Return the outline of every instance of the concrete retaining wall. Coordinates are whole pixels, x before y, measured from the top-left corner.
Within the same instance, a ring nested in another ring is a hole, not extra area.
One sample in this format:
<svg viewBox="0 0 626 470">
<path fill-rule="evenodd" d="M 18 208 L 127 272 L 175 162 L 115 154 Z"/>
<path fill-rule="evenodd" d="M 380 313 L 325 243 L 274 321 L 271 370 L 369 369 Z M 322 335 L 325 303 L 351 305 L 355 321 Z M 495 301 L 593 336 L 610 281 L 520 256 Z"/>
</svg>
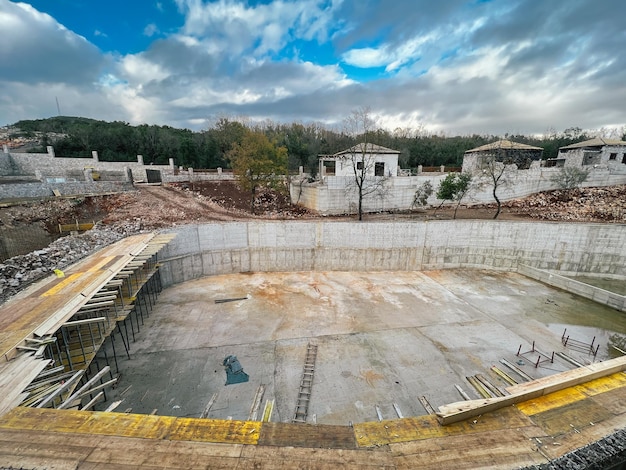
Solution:
<svg viewBox="0 0 626 470">
<path fill-rule="evenodd" d="M 519 265 L 518 271 L 522 274 L 549 285 L 560 288 L 572 293 L 592 300 L 599 303 L 603 304 L 621 311 L 626 311 L 626 296 L 617 294 L 555 273 L 523 265 Z"/>
<path fill-rule="evenodd" d="M 516 271 L 520 263 L 540 269 L 581 273 L 592 273 L 626 276 L 626 227 L 621 225 L 543 223 L 527 222 L 451 220 L 447 221 L 409 222 L 353 222 L 297 221 L 215 223 L 180 227 L 168 231 L 178 235 L 160 254 L 164 285 L 170 285 L 205 276 L 253 271 L 332 271 L 428 270 L 452 268 L 479 268 Z"/>
</svg>

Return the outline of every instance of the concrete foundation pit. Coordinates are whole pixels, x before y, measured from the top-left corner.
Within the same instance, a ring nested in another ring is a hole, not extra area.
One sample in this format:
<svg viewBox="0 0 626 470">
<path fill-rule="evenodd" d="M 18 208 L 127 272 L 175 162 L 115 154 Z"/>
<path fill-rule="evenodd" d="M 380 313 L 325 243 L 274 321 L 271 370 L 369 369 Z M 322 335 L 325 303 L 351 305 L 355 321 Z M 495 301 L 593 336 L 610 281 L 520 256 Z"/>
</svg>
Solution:
<svg viewBox="0 0 626 470">
<path fill-rule="evenodd" d="M 116 411 L 186 417 L 246 420 L 263 412 L 266 401 L 275 400 L 271 422 L 292 422 L 299 392 L 308 344 L 318 345 L 307 417 L 309 423 L 341 425 L 428 414 L 421 396 L 433 407 L 462 400 L 458 387 L 472 399 L 482 397 L 467 379 L 481 374 L 498 390 L 510 385 L 491 369 L 494 365 L 521 383 L 522 377 L 501 363 L 502 358 L 535 379 L 576 367 L 559 355 L 534 367 L 537 359 L 558 352 L 584 365 L 618 355 L 614 348 L 626 340 L 626 317 L 623 313 L 517 274 L 483 270 L 442 270 L 423 272 L 315 272 L 257 273 L 211 276 L 166 288 L 130 344 L 130 359 L 118 355 L 120 379 L 117 388 L 96 408 L 102 410 L 119 401 Z M 250 381 L 227 385 L 223 361 L 229 355 L 236 356 Z M 563 346 L 561 339 L 564 331 L 578 342 L 600 344 L 597 355 Z"/>
</svg>

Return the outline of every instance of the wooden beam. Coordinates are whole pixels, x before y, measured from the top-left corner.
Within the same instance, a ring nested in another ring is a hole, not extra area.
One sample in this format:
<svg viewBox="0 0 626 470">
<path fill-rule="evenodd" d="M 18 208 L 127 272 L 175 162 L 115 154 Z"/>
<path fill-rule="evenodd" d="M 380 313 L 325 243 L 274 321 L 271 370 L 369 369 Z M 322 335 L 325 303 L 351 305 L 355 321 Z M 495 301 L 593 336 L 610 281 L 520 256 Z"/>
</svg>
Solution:
<svg viewBox="0 0 626 470">
<path fill-rule="evenodd" d="M 68 327 L 69 326 L 75 326 L 94 323 L 103 322 L 107 321 L 107 317 L 95 317 L 97 318 L 92 318 L 73 321 L 65 322 L 62 326 Z"/>
<path fill-rule="evenodd" d="M 438 417 L 441 424 L 446 425 L 467 419 L 508 406 L 571 387 L 603 377 L 626 370 L 626 357 L 620 357 L 580 368 L 559 373 L 540 379 L 512 386 L 505 389 L 512 395 L 502 397 L 453 403 L 439 407 Z"/>
</svg>

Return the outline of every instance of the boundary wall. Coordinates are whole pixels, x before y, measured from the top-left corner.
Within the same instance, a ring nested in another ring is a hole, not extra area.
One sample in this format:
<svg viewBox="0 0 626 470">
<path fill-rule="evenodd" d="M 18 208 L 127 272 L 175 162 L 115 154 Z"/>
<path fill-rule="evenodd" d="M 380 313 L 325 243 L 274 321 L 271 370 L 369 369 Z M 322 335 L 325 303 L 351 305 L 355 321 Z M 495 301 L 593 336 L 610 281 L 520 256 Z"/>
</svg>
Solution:
<svg viewBox="0 0 626 470">
<path fill-rule="evenodd" d="M 564 290 L 571 293 L 578 295 L 626 313 L 626 296 L 615 293 L 551 272 L 523 265 L 519 265 L 518 272 L 526 276 L 537 280 L 544 283 Z"/>
<path fill-rule="evenodd" d="M 499 221 L 443 221 L 389 222 L 259 221 L 215 223 L 183 226 L 166 231 L 178 235 L 159 253 L 163 286 L 167 286 L 206 276 L 244 272 L 293 271 L 413 271 L 455 268 L 469 268 L 517 271 L 519 263 L 539 269 L 578 273 L 592 273 L 626 277 L 626 225 L 521 222 Z"/>
<path fill-rule="evenodd" d="M 312 183 L 293 182 L 290 186 L 291 200 L 325 215 L 334 215 L 350 213 L 356 213 L 359 204 L 352 177 L 327 176 L 320 181 Z M 430 181 L 435 192 L 446 174 L 430 175 L 426 173 L 415 176 L 405 176 L 392 177 L 384 182 L 384 191 L 364 197 L 363 205 L 365 212 L 375 212 L 411 209 L 416 190 L 426 181 Z M 499 199 L 503 201 L 524 197 L 542 191 L 558 189 L 558 185 L 551 180 L 562 170 L 558 168 L 545 168 L 534 166 L 527 170 L 510 170 L 506 177 L 507 183 L 499 186 L 497 192 Z M 626 184 L 626 172 L 616 173 L 604 165 L 589 169 L 588 179 L 580 186 L 587 187 L 598 187 L 622 184 Z M 474 173 L 472 188 L 462 201 L 463 205 L 494 203 L 489 177 Z M 442 202 L 433 193 L 426 202 L 433 207 Z"/>
</svg>

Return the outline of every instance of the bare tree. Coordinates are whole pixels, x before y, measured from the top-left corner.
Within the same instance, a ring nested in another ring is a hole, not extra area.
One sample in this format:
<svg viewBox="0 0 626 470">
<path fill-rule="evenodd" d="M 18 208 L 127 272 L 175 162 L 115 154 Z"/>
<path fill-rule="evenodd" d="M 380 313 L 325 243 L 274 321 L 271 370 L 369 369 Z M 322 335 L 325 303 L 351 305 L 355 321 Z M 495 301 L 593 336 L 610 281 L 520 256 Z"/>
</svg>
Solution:
<svg viewBox="0 0 626 470">
<path fill-rule="evenodd" d="M 376 127 L 376 121 L 371 115 L 370 108 L 364 107 L 354 111 L 344 121 L 344 131 L 359 143 L 350 148 L 345 154 L 352 171 L 351 177 L 353 181 L 346 187 L 347 192 L 356 192 L 358 203 L 358 219 L 362 220 L 364 199 L 374 196 L 384 198 L 387 191 L 386 181 L 388 177 L 383 172 L 382 176 L 377 165 L 375 145 L 369 140 Z"/>
<path fill-rule="evenodd" d="M 558 173 L 551 178 L 551 181 L 557 184 L 560 189 L 571 189 L 579 187 L 584 181 L 586 181 L 589 175 L 589 171 L 577 167 L 573 167 L 562 167 Z"/>
<path fill-rule="evenodd" d="M 488 156 L 483 159 L 482 166 L 483 175 L 487 178 L 487 185 L 491 186 L 493 197 L 497 205 L 497 210 L 492 219 L 496 219 L 499 215 L 501 211 L 501 201 L 498 195 L 498 189 L 509 187 L 512 183 L 513 172 L 516 167 L 514 165 L 499 161 L 493 156 Z"/>
</svg>

